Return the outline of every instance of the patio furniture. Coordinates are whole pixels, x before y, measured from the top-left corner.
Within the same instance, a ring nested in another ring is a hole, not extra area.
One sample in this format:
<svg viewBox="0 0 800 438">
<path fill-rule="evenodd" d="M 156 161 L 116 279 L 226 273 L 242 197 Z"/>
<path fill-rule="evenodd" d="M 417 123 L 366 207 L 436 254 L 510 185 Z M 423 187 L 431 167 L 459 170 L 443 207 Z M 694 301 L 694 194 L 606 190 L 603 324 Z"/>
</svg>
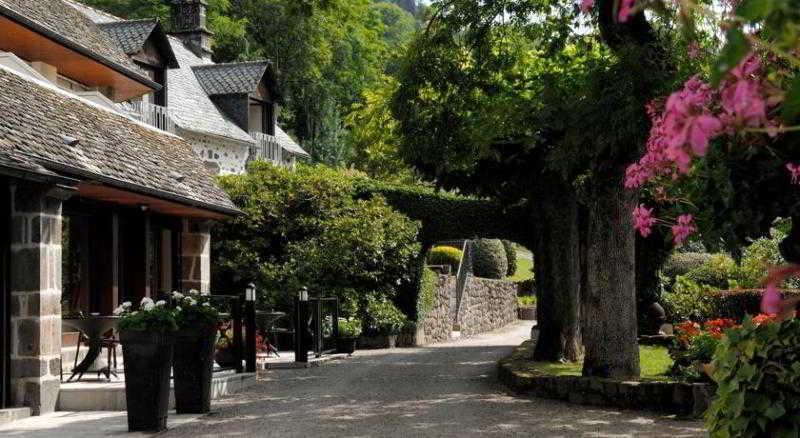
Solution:
<svg viewBox="0 0 800 438">
<path fill-rule="evenodd" d="M 109 380 L 112 374 L 116 377 L 116 368 L 112 369 L 112 358 L 115 365 L 116 363 L 116 346 L 118 342 L 113 336 L 109 337 L 104 335 L 115 328 L 119 318 L 115 316 L 91 316 L 84 318 L 68 318 L 62 320 L 62 326 L 68 330 L 75 330 L 81 333 L 78 343 L 76 354 L 76 362 L 80 346 L 82 342 L 88 345 L 89 349 L 83 360 L 73 368 L 72 373 L 67 382 L 71 382 L 77 375 L 78 382 L 101 354 L 104 347 L 108 350 L 108 363 L 105 369 L 98 371 L 98 375 L 103 372 Z"/>
<path fill-rule="evenodd" d="M 279 358 L 277 335 L 275 326 L 278 321 L 286 316 L 286 312 L 272 311 L 258 311 L 256 314 L 260 324 L 264 327 L 265 333 L 265 337 L 264 339 L 268 349 L 267 354 L 273 353 Z"/>
</svg>

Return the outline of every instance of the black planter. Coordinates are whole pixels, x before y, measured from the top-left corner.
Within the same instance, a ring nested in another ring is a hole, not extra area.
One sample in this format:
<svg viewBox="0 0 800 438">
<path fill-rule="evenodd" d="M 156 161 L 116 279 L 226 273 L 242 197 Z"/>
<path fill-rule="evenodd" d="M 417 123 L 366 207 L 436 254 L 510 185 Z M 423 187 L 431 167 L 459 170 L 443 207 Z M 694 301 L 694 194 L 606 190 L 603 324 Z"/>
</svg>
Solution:
<svg viewBox="0 0 800 438">
<path fill-rule="evenodd" d="M 170 372 L 172 363 L 174 346 L 174 335 L 139 331 L 120 331 L 120 341 L 122 345 L 125 368 L 125 387 L 128 425 L 129 431 L 162 431 L 166 429 L 170 394 Z"/>
<path fill-rule="evenodd" d="M 356 345 L 358 338 L 354 337 L 340 337 L 337 341 L 337 353 L 346 354 L 353 354 L 356 349 Z"/>
<path fill-rule="evenodd" d="M 223 368 L 232 368 L 236 366 L 241 360 L 237 355 L 233 347 L 217 350 L 215 355 L 215 359 L 218 365 Z"/>
<path fill-rule="evenodd" d="M 179 330 L 176 335 L 175 351 L 173 365 L 173 374 L 176 411 L 178 414 L 193 413 L 210 413 L 211 387 L 215 348 L 216 332 L 213 326 L 203 329 L 192 328 Z"/>
<path fill-rule="evenodd" d="M 523 320 L 536 320 L 536 307 L 519 307 L 518 310 L 518 319 Z"/>
</svg>

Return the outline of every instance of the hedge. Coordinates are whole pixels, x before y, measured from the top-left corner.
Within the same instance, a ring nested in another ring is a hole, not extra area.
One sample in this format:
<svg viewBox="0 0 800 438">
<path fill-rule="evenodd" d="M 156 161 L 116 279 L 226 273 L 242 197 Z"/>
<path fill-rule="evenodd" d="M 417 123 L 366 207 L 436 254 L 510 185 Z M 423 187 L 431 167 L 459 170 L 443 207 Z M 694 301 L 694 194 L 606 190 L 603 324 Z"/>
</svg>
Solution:
<svg viewBox="0 0 800 438">
<path fill-rule="evenodd" d="M 725 290 L 709 292 L 711 315 L 708 315 L 708 319 L 721 318 L 730 318 L 740 322 L 747 313 L 753 316 L 760 314 L 760 304 L 764 289 L 742 289 L 740 290 Z M 796 289 L 783 289 L 781 291 L 784 297 L 796 297 L 800 296 L 800 290 Z"/>
<path fill-rule="evenodd" d="M 419 238 L 423 244 L 434 244 L 439 241 L 472 238 L 476 237 L 506 239 L 528 245 L 532 245 L 532 228 L 530 212 L 516 208 L 507 208 L 493 201 L 455 195 L 423 187 L 396 186 L 365 179 L 357 182 L 355 189 L 359 197 L 368 198 L 378 195 L 382 196 L 390 206 L 412 219 L 423 223 Z"/>
<path fill-rule="evenodd" d="M 507 262 L 508 263 L 507 276 L 511 276 L 515 275 L 517 268 L 517 252 L 514 243 L 505 239 L 501 241 L 505 250 Z"/>
<path fill-rule="evenodd" d="M 432 311 L 435 304 L 438 275 L 430 269 L 424 267 L 422 275 L 419 294 L 417 304 L 417 321 L 422 320 L 431 311 Z"/>
<path fill-rule="evenodd" d="M 477 277 L 493 279 L 501 279 L 505 278 L 508 268 L 508 262 L 503 244 L 499 239 L 478 239 L 473 241 L 472 260 L 473 273 Z"/>
</svg>

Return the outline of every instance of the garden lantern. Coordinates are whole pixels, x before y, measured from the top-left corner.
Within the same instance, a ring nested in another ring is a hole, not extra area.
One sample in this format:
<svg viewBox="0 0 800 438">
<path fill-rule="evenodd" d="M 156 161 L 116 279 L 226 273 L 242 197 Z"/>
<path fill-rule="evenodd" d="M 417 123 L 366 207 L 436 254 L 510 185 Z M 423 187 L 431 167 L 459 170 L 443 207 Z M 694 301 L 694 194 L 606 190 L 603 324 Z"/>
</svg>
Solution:
<svg viewBox="0 0 800 438">
<path fill-rule="evenodd" d="M 249 283 L 245 290 L 245 300 L 248 302 L 255 302 L 256 300 L 256 288 L 254 284 L 253 283 Z"/>
</svg>

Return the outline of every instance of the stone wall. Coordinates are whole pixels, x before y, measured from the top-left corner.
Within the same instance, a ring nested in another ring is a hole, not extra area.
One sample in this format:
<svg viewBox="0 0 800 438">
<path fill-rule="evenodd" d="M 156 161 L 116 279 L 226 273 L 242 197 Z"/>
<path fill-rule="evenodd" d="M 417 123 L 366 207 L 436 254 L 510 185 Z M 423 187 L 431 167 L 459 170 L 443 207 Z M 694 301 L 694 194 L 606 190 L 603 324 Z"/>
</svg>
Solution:
<svg viewBox="0 0 800 438">
<path fill-rule="evenodd" d="M 418 325 L 417 344 L 427 344 L 447 341 L 450 337 L 453 327 L 453 321 L 451 315 L 451 297 L 456 284 L 456 277 L 447 275 L 439 275 L 437 281 L 434 299 L 434 305 L 424 316 Z"/>
<path fill-rule="evenodd" d="M 226 141 L 208 136 L 204 136 L 181 130 L 178 134 L 191 143 L 194 152 L 206 165 L 206 166 L 212 173 L 221 175 L 234 174 L 241 174 L 245 172 L 247 163 L 250 155 L 250 145 L 233 141 Z"/>
<path fill-rule="evenodd" d="M 500 328 L 512 323 L 517 320 L 517 284 L 509 281 L 479 278 L 470 276 L 467 281 L 467 286 L 461 299 L 457 315 L 459 327 L 462 335 L 467 336 L 486 332 Z"/>
<path fill-rule="evenodd" d="M 182 290 L 189 290 L 194 289 L 203 292 L 210 292 L 210 254 L 211 234 L 210 236 L 211 223 L 207 221 L 200 221 L 185 219 L 183 221 L 183 230 L 181 234 L 182 241 L 181 244 Z"/>
<path fill-rule="evenodd" d="M 463 295 L 459 298 L 455 296 L 456 277 L 440 275 L 438 279 L 433 307 L 418 321 L 417 344 L 430 344 L 449 340 L 456 324 L 463 336 L 469 336 L 490 331 L 517 321 L 517 312 L 516 301 L 517 285 L 511 281 L 485 279 L 469 276 Z"/>
<path fill-rule="evenodd" d="M 61 317 L 61 218 L 62 202 L 70 193 L 61 189 L 27 184 L 23 186 L 11 186 L 10 278 L 9 287 L 11 298 L 11 350 L 10 354 L 12 397 L 12 404 L 16 406 L 29 406 L 35 415 L 54 411 L 60 386 Z"/>
</svg>

